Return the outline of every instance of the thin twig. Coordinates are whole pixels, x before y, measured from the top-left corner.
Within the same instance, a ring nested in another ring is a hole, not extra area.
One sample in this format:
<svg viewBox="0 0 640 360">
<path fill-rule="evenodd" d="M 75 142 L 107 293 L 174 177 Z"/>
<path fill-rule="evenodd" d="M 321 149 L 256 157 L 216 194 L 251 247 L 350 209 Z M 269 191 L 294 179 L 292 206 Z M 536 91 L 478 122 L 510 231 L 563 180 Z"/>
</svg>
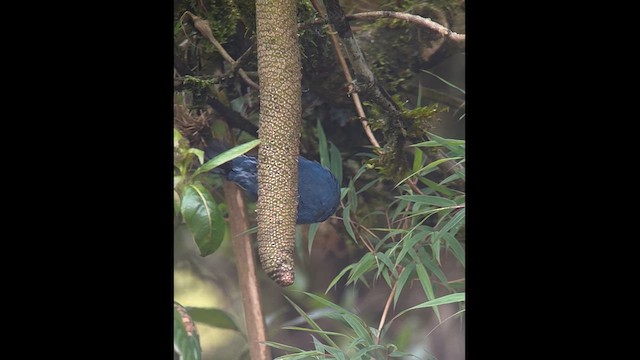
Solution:
<svg viewBox="0 0 640 360">
<path fill-rule="evenodd" d="M 338 0 L 324 0 L 325 6 L 327 10 L 330 23 L 335 28 L 338 35 L 342 40 L 348 57 L 358 81 L 358 90 L 363 93 L 384 111 L 389 118 L 389 122 L 399 122 L 401 117 L 401 112 L 398 106 L 387 92 L 377 81 L 373 73 L 367 64 L 363 54 L 354 36 L 343 10 L 340 5 Z M 439 169 L 449 176 L 457 171 L 462 171 L 465 167 L 450 160 L 438 165 Z M 442 159 L 446 158 L 445 154 L 439 149 L 435 149 L 435 159 Z"/>
<path fill-rule="evenodd" d="M 368 124 L 358 93 L 354 91 L 353 84 L 353 80 L 341 49 L 337 34 L 334 30 L 332 25 L 329 23 L 327 32 L 334 48 L 337 57 L 346 80 L 349 85 L 349 92 L 364 130 L 369 140 L 376 148 L 380 148 L 380 145 L 375 137 Z M 321 9 L 317 0 L 311 0 L 312 5 L 321 17 L 325 17 Z"/>
<path fill-rule="evenodd" d="M 376 339 L 376 345 L 378 345 L 380 341 L 381 332 L 382 328 L 384 325 L 387 315 L 389 309 L 396 290 L 397 284 L 397 279 L 390 293 L 382 314 L 378 328 Z M 404 270 L 404 267 L 398 276 L 398 279 Z"/>
<path fill-rule="evenodd" d="M 223 58 L 233 66 L 236 62 L 226 51 L 222 46 L 215 38 L 207 21 L 202 19 L 186 10 L 185 15 L 189 15 L 192 19 L 194 23 L 194 27 L 206 38 L 207 38 L 218 51 Z M 245 71 L 241 68 L 238 68 L 238 73 L 240 76 L 246 83 L 254 88 L 259 90 L 259 85 L 249 78 Z"/>
<path fill-rule="evenodd" d="M 429 19 L 416 15 L 406 13 L 389 11 L 371 11 L 344 16 L 346 20 L 360 20 L 369 19 L 390 18 L 394 18 L 414 23 L 435 32 L 452 41 L 462 44 L 463 48 L 466 37 L 465 34 L 459 34 L 454 32 L 442 25 Z"/>
</svg>

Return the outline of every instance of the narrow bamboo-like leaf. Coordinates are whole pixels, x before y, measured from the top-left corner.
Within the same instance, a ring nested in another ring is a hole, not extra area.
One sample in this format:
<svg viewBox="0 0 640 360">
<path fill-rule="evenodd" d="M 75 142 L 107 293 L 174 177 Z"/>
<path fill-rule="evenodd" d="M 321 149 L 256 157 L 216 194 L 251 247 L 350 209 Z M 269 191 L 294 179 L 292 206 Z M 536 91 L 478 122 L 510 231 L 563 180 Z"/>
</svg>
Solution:
<svg viewBox="0 0 640 360">
<path fill-rule="evenodd" d="M 410 263 L 412 264 L 407 265 L 402 272 L 398 278 L 396 285 L 396 291 L 394 295 L 394 310 L 397 303 L 397 301 L 404 287 L 406 282 L 408 279 L 412 274 L 415 268 L 415 263 Z"/>
<path fill-rule="evenodd" d="M 457 86 L 441 77 L 430 71 L 421 69 L 420 71 L 421 71 L 430 75 L 436 78 L 444 83 L 449 86 L 459 91 L 463 94 L 465 94 L 465 90 Z"/>
<path fill-rule="evenodd" d="M 308 232 L 308 250 L 310 256 L 311 254 L 313 241 L 320 224 L 321 223 L 313 223 L 309 225 Z"/>
<path fill-rule="evenodd" d="M 341 191 L 340 200 L 343 200 L 348 193 L 349 192 L 349 188 L 347 187 L 345 188 L 341 188 L 340 191 Z"/>
<path fill-rule="evenodd" d="M 398 275 L 396 268 L 388 256 L 388 255 L 383 252 L 378 252 L 376 255 L 387 268 L 392 272 L 395 277 L 399 276 Z M 384 267 L 380 265 L 379 269 L 384 269 Z"/>
<path fill-rule="evenodd" d="M 316 337 L 315 336 L 311 336 L 314 344 L 315 350 L 319 352 L 324 354 L 325 352 L 325 345 L 318 341 Z"/>
<path fill-rule="evenodd" d="M 424 240 L 424 237 L 419 234 L 418 232 L 417 236 L 411 236 L 410 238 L 406 239 L 403 241 L 402 248 L 396 259 L 395 266 L 399 265 L 409 251 L 420 241 Z"/>
<path fill-rule="evenodd" d="M 225 163 L 239 156 L 244 154 L 254 148 L 260 144 L 260 139 L 256 139 L 237 146 L 233 148 L 223 152 L 211 159 L 201 166 L 194 172 L 193 177 L 194 177 L 202 173 L 208 172 L 224 163 Z"/>
<path fill-rule="evenodd" d="M 404 195 L 395 197 L 397 198 L 418 203 L 421 203 L 434 206 L 453 206 L 457 205 L 455 201 L 445 198 L 436 196 L 424 195 Z"/>
<path fill-rule="evenodd" d="M 434 190 L 446 196 L 453 196 L 455 193 L 451 190 L 446 187 L 439 184 L 425 177 L 419 177 L 418 180 L 425 185 Z"/>
<path fill-rule="evenodd" d="M 326 137 L 319 118 L 318 118 L 317 123 L 317 127 L 316 127 L 318 139 L 321 164 L 329 169 L 330 161 Z"/>
<path fill-rule="evenodd" d="M 367 330 L 366 325 L 360 318 L 351 313 L 343 313 L 339 315 L 343 316 L 342 317 L 354 331 L 359 338 L 365 339 L 365 343 L 368 345 L 374 344 L 374 341 L 371 335 Z"/>
<path fill-rule="evenodd" d="M 271 347 L 285 351 L 297 353 L 302 352 L 305 350 L 299 348 L 271 341 L 265 341 L 264 344 Z"/>
<path fill-rule="evenodd" d="M 350 179 L 348 195 L 348 200 L 349 204 L 353 209 L 357 209 L 358 205 L 358 200 L 357 195 L 355 190 L 355 186 L 352 179 L 351 181 Z"/>
<path fill-rule="evenodd" d="M 404 310 L 397 314 L 392 320 L 392 321 L 409 311 L 424 308 L 437 306 L 452 303 L 461 302 L 465 301 L 465 293 L 453 293 L 455 294 L 450 294 L 431 300 L 425 302 Z"/>
<path fill-rule="evenodd" d="M 440 267 L 442 265 L 441 263 L 441 259 L 440 255 L 441 251 L 441 243 L 440 241 L 436 241 L 431 243 L 432 253 L 434 258 Z"/>
<path fill-rule="evenodd" d="M 220 245 L 224 237 L 225 229 L 225 222 L 222 215 L 208 190 L 204 188 L 201 184 L 197 183 L 187 186 L 182 200 L 181 207 L 182 216 L 191 232 L 200 251 L 200 255 L 204 257 L 216 251 Z"/>
<path fill-rule="evenodd" d="M 397 187 L 402 184 L 408 179 L 420 173 L 424 172 L 428 170 L 434 169 L 440 164 L 447 161 L 452 160 L 457 160 L 463 158 L 461 157 L 456 157 L 452 158 L 445 158 L 436 160 L 430 163 L 418 170 L 412 173 L 403 179 L 394 186 L 394 188 Z"/>
<path fill-rule="evenodd" d="M 353 230 L 350 221 L 350 205 L 348 205 L 344 207 L 343 214 L 343 221 L 345 228 L 347 232 L 354 241 L 357 241 Z"/>
<path fill-rule="evenodd" d="M 285 295 L 283 295 L 285 298 L 294 308 L 305 320 L 311 327 L 317 330 L 322 331 L 323 331 L 319 326 L 309 315 L 290 299 Z M 338 347 L 332 339 L 327 335 L 320 332 L 318 334 L 329 344 L 332 346 Z"/>
<path fill-rule="evenodd" d="M 463 222 L 464 221 L 466 212 L 465 213 L 466 208 L 463 208 L 457 212 L 452 218 L 452 219 L 445 224 L 440 230 L 441 233 L 450 232 L 448 231 L 452 229 Z M 454 235 L 456 234 L 451 234 Z"/>
<path fill-rule="evenodd" d="M 409 252 L 412 257 L 416 262 L 420 262 L 446 286 L 447 286 L 448 282 L 445 275 L 439 267 L 435 265 L 431 256 L 427 254 L 424 248 L 418 248 L 418 254 L 413 250 Z"/>
<path fill-rule="evenodd" d="M 344 360 L 346 360 L 344 353 L 339 349 L 328 346 L 326 346 L 325 345 L 324 350 L 331 355 L 333 355 L 333 359 Z"/>
<path fill-rule="evenodd" d="M 414 154 L 414 159 L 412 167 L 412 169 L 414 172 L 421 168 L 422 165 L 423 153 L 419 148 L 416 148 Z"/>
<path fill-rule="evenodd" d="M 201 360 L 201 349 L 198 331 L 194 322 L 184 307 L 176 302 L 174 302 L 174 351 L 179 354 L 181 360 Z"/>
<path fill-rule="evenodd" d="M 439 143 L 451 151 L 453 155 L 460 156 L 464 156 L 465 152 L 465 140 L 449 139 L 444 138 L 432 133 L 429 133 L 429 136 L 435 141 Z"/>
<path fill-rule="evenodd" d="M 465 267 L 465 252 L 462 246 L 458 240 L 454 236 L 449 233 L 444 233 L 446 234 L 442 234 L 442 238 L 444 239 L 451 250 L 463 267 Z"/>
<path fill-rule="evenodd" d="M 199 323 L 206 324 L 218 328 L 240 331 L 234 321 L 229 314 L 222 310 L 214 308 L 206 308 L 188 307 L 187 310 L 191 316 L 193 320 Z"/>
<path fill-rule="evenodd" d="M 362 356 L 372 351 L 379 349 L 383 349 L 386 348 L 382 345 L 378 345 L 374 344 L 373 345 L 369 345 L 361 349 L 357 352 L 351 357 L 353 359 L 362 358 Z"/>
<path fill-rule="evenodd" d="M 342 333 L 327 331 L 323 331 L 325 330 L 319 331 L 320 330 L 306 328 L 291 326 L 285 326 L 280 329 L 286 330 L 290 330 L 306 332 L 315 333 L 322 333 L 327 335 L 336 336 L 342 336 L 351 339 L 353 339 L 353 337 L 347 335 Z"/>
<path fill-rule="evenodd" d="M 368 170 L 368 168 L 364 165 L 360 167 L 352 179 L 354 181 L 356 181 L 362 174 Z"/>
<path fill-rule="evenodd" d="M 388 271 L 383 271 L 382 274 L 382 276 L 386 283 L 390 288 L 392 288 L 393 284 L 392 280 L 390 276 L 390 272 Z"/>
<path fill-rule="evenodd" d="M 314 350 L 312 351 L 302 351 L 298 353 L 285 355 L 276 358 L 273 360 L 302 360 L 317 359 L 320 357 L 324 357 L 325 354 Z"/>
<path fill-rule="evenodd" d="M 367 252 L 358 262 L 355 267 L 351 273 L 347 282 L 349 284 L 357 280 L 365 273 L 371 270 L 375 267 L 375 258 L 371 252 Z"/>
<path fill-rule="evenodd" d="M 328 292 L 347 272 L 355 267 L 356 264 L 354 263 L 347 266 L 336 276 L 334 278 L 330 283 L 325 291 L 325 294 L 329 293 Z"/>
<path fill-rule="evenodd" d="M 356 191 L 356 194 L 359 194 L 367 190 L 372 186 L 380 182 L 380 178 L 375 178 L 375 179 L 370 181 L 359 189 L 359 190 Z"/>
<path fill-rule="evenodd" d="M 435 297 L 432 285 L 428 275 L 424 266 L 419 262 L 416 266 L 416 272 L 428 300 L 433 300 Z M 441 320 L 440 314 L 436 305 L 433 308 L 439 323 Z"/>
<path fill-rule="evenodd" d="M 330 151 L 329 149 L 330 157 L 330 162 L 331 166 L 330 169 L 338 181 L 338 185 L 342 183 L 342 158 L 339 150 L 333 143 L 329 142 L 330 146 Z"/>
</svg>

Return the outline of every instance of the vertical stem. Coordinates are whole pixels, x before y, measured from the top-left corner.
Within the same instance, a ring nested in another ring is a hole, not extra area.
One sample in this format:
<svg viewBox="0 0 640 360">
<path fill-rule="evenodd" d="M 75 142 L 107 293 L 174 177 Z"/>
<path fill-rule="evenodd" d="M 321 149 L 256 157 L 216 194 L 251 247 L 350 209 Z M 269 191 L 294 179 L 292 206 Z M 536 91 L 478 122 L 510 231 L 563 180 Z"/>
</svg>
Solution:
<svg viewBox="0 0 640 360">
<path fill-rule="evenodd" d="M 251 359 L 256 360 L 271 360 L 270 348 L 265 345 L 266 334 L 261 305 L 259 286 L 256 274 L 256 266 L 253 255 L 250 237 L 247 233 L 249 226 L 242 194 L 236 185 L 228 181 L 224 181 L 223 187 L 228 208 L 230 215 L 229 219 L 231 230 L 231 237 L 236 258 L 237 271 L 241 290 Z"/>
</svg>

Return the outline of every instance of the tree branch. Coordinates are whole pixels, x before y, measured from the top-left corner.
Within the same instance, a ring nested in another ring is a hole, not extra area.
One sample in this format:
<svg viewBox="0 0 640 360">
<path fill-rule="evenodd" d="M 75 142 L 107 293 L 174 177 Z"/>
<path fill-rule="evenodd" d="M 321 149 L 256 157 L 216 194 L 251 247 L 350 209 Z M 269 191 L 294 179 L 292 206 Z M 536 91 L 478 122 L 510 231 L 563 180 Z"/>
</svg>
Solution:
<svg viewBox="0 0 640 360">
<path fill-rule="evenodd" d="M 325 5 L 330 23 L 335 28 L 337 33 L 343 41 L 348 57 L 354 71 L 357 81 L 357 91 L 361 92 L 379 107 L 389 117 L 388 126 L 394 126 L 401 120 L 401 113 L 399 108 L 388 93 L 377 81 L 373 73 L 368 66 L 366 62 L 363 54 L 352 32 L 349 24 L 338 0 L 324 0 Z M 439 169 L 448 175 L 453 174 L 464 169 L 461 165 L 449 160 L 438 165 Z M 445 154 L 439 149 L 436 149 L 434 158 L 438 159 L 442 159 L 446 158 Z"/>
<path fill-rule="evenodd" d="M 231 109 L 223 104 L 217 99 L 209 96 L 206 103 L 210 106 L 223 117 L 225 118 L 230 126 L 237 128 L 246 132 L 257 138 L 258 136 L 258 127 L 245 118 L 239 113 Z"/>
<path fill-rule="evenodd" d="M 194 23 L 194 27 L 206 38 L 207 38 L 218 51 L 225 60 L 231 64 L 233 69 L 236 62 L 226 51 L 222 46 L 215 38 L 207 21 L 202 19 L 186 10 L 185 15 L 189 15 L 192 19 Z M 249 78 L 245 71 L 241 68 L 238 68 L 238 73 L 243 80 L 249 85 L 255 88 L 255 89 L 259 89 L 259 85 Z"/>
<path fill-rule="evenodd" d="M 342 71 L 349 86 L 349 92 L 364 130 L 371 144 L 378 148 L 381 148 L 371 129 L 367 121 L 358 93 L 353 91 L 353 81 L 345 59 L 340 47 L 338 38 L 331 24 L 329 24 L 329 29 L 328 33 L 336 54 L 336 56 L 340 64 Z M 317 1 L 318 0 L 310 0 L 315 10 L 324 18 L 324 15 Z"/>
<path fill-rule="evenodd" d="M 253 254 L 250 237 L 247 233 L 249 226 L 242 194 L 237 185 L 228 181 L 224 181 L 223 186 L 226 203 L 230 214 L 229 219 L 238 275 L 242 296 L 250 354 L 251 359 L 264 360 L 271 359 L 270 348 L 263 343 L 267 340 L 261 305 L 261 301 L 258 281 L 256 275 L 256 266 Z"/>
<path fill-rule="evenodd" d="M 435 22 L 429 19 L 424 18 L 420 16 L 406 13 L 389 11 L 372 11 L 370 12 L 359 13 L 345 16 L 345 20 L 359 20 L 372 19 L 376 20 L 380 18 L 394 18 L 414 23 L 437 33 L 446 38 L 459 44 L 464 52 L 466 38 L 465 34 L 459 34 L 452 31 L 446 27 Z"/>
</svg>

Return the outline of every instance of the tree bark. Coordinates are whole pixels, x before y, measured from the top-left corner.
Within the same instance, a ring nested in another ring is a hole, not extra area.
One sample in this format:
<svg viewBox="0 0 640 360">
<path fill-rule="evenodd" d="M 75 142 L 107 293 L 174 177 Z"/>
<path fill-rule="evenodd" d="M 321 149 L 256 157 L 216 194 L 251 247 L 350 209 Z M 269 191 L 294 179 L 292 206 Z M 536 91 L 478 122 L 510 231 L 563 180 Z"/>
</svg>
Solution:
<svg viewBox="0 0 640 360">
<path fill-rule="evenodd" d="M 257 44 L 258 71 L 260 82 L 260 107 L 259 136 L 261 143 L 258 154 L 258 192 L 257 213 L 258 231 L 257 235 L 260 259 L 264 270 L 279 286 L 288 286 L 294 283 L 294 251 L 298 198 L 298 162 L 300 135 L 301 101 L 301 74 L 300 55 L 297 37 L 296 0 L 256 0 Z"/>
<path fill-rule="evenodd" d="M 256 269 L 250 237 L 247 233 L 249 226 L 242 193 L 236 184 L 224 180 L 223 187 L 227 206 L 230 214 L 230 220 L 231 236 L 235 255 L 237 260 L 236 264 L 242 296 L 246 327 L 249 345 L 250 357 L 254 360 L 271 360 L 270 348 L 263 343 L 266 339 L 266 334 L 258 281 L 256 275 Z"/>
</svg>

